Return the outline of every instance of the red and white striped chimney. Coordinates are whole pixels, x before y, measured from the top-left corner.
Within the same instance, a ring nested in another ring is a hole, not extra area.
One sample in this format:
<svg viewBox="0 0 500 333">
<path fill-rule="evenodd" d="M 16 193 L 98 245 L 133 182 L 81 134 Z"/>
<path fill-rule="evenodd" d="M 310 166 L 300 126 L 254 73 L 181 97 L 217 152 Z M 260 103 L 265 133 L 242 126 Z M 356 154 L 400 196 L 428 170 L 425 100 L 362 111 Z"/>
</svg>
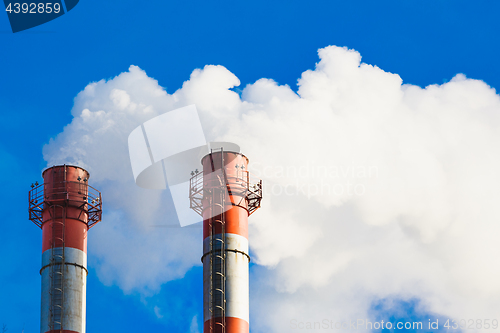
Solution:
<svg viewBox="0 0 500 333">
<path fill-rule="evenodd" d="M 101 193 L 88 185 L 89 173 L 80 167 L 67 165 L 61 165 L 46 169 L 42 175 L 45 183 L 33 185 L 29 195 L 29 205 L 30 219 L 42 229 L 42 267 L 40 271 L 42 281 L 41 304 L 41 316 L 40 333 L 85 333 L 86 327 L 86 292 L 87 268 L 87 230 L 101 220 L 102 208 Z"/>
<path fill-rule="evenodd" d="M 203 255 L 204 313 L 204 333 L 249 333 L 249 273 L 248 216 L 260 207 L 260 203 L 262 196 L 262 181 L 252 181 L 247 170 L 248 160 L 245 156 L 239 153 L 225 151 L 221 149 L 205 156 L 202 160 L 203 172 L 194 176 L 191 180 L 191 186 L 190 195 L 192 208 L 203 216 Z"/>
</svg>

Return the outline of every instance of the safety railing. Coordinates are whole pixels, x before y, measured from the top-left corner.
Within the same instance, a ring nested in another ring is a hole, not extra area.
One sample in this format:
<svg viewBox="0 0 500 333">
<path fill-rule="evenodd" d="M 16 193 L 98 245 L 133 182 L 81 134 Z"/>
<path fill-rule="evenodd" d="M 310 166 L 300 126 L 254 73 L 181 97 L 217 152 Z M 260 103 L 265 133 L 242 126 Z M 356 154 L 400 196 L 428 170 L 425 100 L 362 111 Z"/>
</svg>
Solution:
<svg viewBox="0 0 500 333">
<path fill-rule="evenodd" d="M 256 177 L 251 176 L 249 171 L 239 171 L 237 176 L 232 175 L 228 176 L 228 191 L 232 194 L 237 194 L 247 199 L 249 216 L 250 215 L 259 208 L 262 200 L 262 180 Z M 204 187 L 203 178 L 203 172 L 195 173 L 190 180 L 190 208 L 202 216 L 203 211 Z"/>
<path fill-rule="evenodd" d="M 102 200 L 101 193 L 91 186 L 83 182 L 71 181 L 62 181 L 62 182 L 43 184 L 33 184 L 32 188 L 29 192 L 29 219 L 38 226 L 41 227 L 43 222 L 43 211 L 48 207 L 55 204 L 60 205 L 80 207 L 88 215 L 87 222 L 89 228 L 101 220 L 102 214 Z"/>
<path fill-rule="evenodd" d="M 192 209 L 201 216 L 203 215 L 203 197 L 204 199 L 203 190 L 203 172 L 197 172 L 191 177 L 190 182 L 190 195 L 189 193 L 190 201 L 190 208 Z"/>
</svg>

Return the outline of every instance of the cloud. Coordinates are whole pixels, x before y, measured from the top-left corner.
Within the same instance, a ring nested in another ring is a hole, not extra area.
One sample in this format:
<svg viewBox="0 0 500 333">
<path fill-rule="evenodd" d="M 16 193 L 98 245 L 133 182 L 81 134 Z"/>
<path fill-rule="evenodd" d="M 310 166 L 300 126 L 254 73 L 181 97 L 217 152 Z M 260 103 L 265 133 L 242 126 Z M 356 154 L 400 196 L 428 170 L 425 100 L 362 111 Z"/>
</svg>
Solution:
<svg viewBox="0 0 500 333">
<path fill-rule="evenodd" d="M 190 333 L 199 333 L 198 323 L 197 322 L 197 316 L 195 315 L 192 319 L 190 326 Z"/>
<path fill-rule="evenodd" d="M 165 219 L 174 219 L 168 193 L 139 189 L 134 184 L 127 153 L 126 138 L 132 129 L 154 116 L 190 104 L 196 104 L 208 141 L 234 141 L 250 159 L 250 170 L 264 179 L 266 192 L 262 208 L 250 218 L 250 244 L 253 257 L 251 307 L 253 329 L 257 332 L 288 332 L 291 319 L 310 321 L 316 318 L 365 318 L 373 301 L 385 298 L 420 299 L 420 304 L 430 312 L 462 319 L 492 318 L 500 309 L 497 299 L 500 295 L 500 243 L 495 239 L 500 231 L 500 214 L 496 208 L 499 201 L 500 165 L 500 96 L 485 83 L 459 74 L 446 84 L 421 87 L 405 84 L 399 76 L 362 62 L 359 52 L 331 45 L 318 51 L 320 59 L 314 70 L 303 72 L 296 92 L 267 78 L 246 86 L 240 96 L 230 89 L 239 84 L 239 79 L 222 66 L 210 66 L 195 70 L 179 90 L 169 94 L 142 70 L 134 66 L 113 79 L 90 84 L 76 97 L 72 123 L 43 149 L 48 165 L 66 162 L 86 166 L 91 173 L 91 183 L 103 190 L 107 213 L 106 222 L 92 230 L 92 250 L 99 259 L 99 276 L 104 282 L 117 284 L 126 291 L 155 292 L 163 282 L 180 278 L 193 265 L 199 265 L 201 236 L 192 231 L 169 229 L 159 233 L 151 225 L 170 223 Z"/>
<path fill-rule="evenodd" d="M 160 311 L 162 310 L 157 306 L 154 306 L 154 312 L 157 318 L 159 319 L 163 318 L 163 316 Z"/>
</svg>

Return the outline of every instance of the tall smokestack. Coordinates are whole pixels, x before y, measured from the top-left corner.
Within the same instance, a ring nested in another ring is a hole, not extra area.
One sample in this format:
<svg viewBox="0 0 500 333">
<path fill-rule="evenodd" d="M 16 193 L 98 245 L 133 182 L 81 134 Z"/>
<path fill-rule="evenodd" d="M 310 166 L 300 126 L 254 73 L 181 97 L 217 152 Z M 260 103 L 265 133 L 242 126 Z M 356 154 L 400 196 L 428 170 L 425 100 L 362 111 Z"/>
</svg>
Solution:
<svg viewBox="0 0 500 333">
<path fill-rule="evenodd" d="M 191 208 L 200 214 L 203 218 L 203 255 L 204 313 L 204 333 L 249 333 L 249 267 L 250 257 L 248 253 L 248 216 L 260 207 L 260 203 L 262 196 L 262 180 L 252 181 L 247 170 L 248 160 L 245 156 L 239 153 L 225 151 L 218 149 L 202 158 L 203 172 L 196 174 L 191 178 L 190 187 Z"/>
<path fill-rule="evenodd" d="M 36 183 L 32 185 L 32 189 L 29 193 L 29 207 L 30 219 L 42 229 L 42 267 L 40 271 L 42 281 L 41 302 L 41 318 L 40 333 L 86 333 L 86 292 L 87 268 L 87 230 L 101 220 L 102 208 L 101 193 L 88 185 L 89 173 L 81 167 L 66 165 L 47 168 L 42 174 L 45 183 L 40 185 Z"/>
</svg>

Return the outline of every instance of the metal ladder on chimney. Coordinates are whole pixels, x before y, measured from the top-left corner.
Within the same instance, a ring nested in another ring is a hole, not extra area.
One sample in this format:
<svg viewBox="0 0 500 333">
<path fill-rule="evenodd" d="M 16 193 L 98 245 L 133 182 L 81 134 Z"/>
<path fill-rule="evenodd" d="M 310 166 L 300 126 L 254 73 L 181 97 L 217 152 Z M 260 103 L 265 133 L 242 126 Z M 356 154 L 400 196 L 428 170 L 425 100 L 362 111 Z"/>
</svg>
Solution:
<svg viewBox="0 0 500 333">
<path fill-rule="evenodd" d="M 50 330 L 63 333 L 63 327 L 64 309 L 63 305 L 64 301 L 64 280 L 65 258 L 65 219 L 66 213 L 65 206 L 53 205 L 51 248 L 51 257 L 49 277 L 51 282 L 50 292 Z M 60 207 L 61 212 L 60 218 L 56 213 L 56 207 Z M 59 244 L 63 246 L 55 247 Z"/>
<path fill-rule="evenodd" d="M 210 236 L 210 294 L 210 333 L 226 333 L 226 297 L 225 293 L 226 267 L 225 222 L 225 194 L 227 190 L 227 179 L 225 169 L 224 153 L 223 148 L 220 148 L 221 158 L 221 174 L 218 176 L 220 184 L 219 189 L 212 189 L 210 207 L 212 207 L 211 216 L 209 220 Z M 215 172 L 213 157 L 213 149 L 211 149 L 210 160 L 211 158 L 212 173 Z M 220 223 L 221 233 L 216 235 L 216 225 Z M 215 316 L 221 317 L 221 323 L 216 323 Z M 215 214 L 219 211 L 214 212 L 217 206 L 220 210 L 220 214 Z M 220 330 L 215 330 L 216 325 L 220 326 Z"/>
</svg>

